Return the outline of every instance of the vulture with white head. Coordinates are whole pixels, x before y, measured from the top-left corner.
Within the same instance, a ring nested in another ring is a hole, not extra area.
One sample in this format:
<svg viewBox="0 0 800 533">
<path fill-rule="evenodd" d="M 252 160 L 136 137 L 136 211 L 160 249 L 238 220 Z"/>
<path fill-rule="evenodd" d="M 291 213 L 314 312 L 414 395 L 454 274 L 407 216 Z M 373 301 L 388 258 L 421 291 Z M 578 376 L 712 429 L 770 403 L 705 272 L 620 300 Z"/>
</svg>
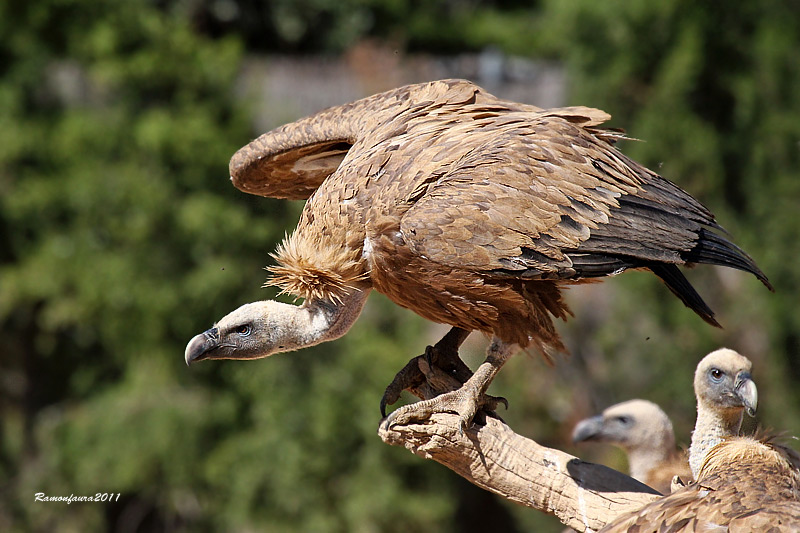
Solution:
<svg viewBox="0 0 800 533">
<path fill-rule="evenodd" d="M 698 413 L 690 451 L 690 461 L 696 481 L 632 513 L 622 516 L 601 530 L 605 533 L 694 532 L 800 532 L 800 455 L 793 450 L 775 443 L 773 439 L 738 436 L 744 410 L 753 415 L 757 406 L 757 389 L 750 375 L 751 363 L 747 358 L 730 349 L 720 349 L 706 356 L 697 367 L 694 382 Z"/>
<path fill-rule="evenodd" d="M 666 413 L 655 403 L 640 399 L 634 399 L 611 406 L 604 410 L 602 414 L 582 420 L 575 426 L 572 436 L 573 442 L 599 442 L 613 444 L 625 450 L 628 460 L 630 476 L 640 481 L 664 494 L 669 494 L 673 477 L 677 475 L 686 480 L 692 479 L 687 454 L 676 448 L 672 423 Z"/>
<path fill-rule="evenodd" d="M 207 359 L 257 359 L 342 337 L 358 317 L 370 291 L 374 289 L 431 321 L 451 325 L 461 338 L 475 329 L 492 337 L 486 360 L 459 390 L 396 410 L 390 420 L 398 423 L 444 410 L 458 412 L 465 426 L 486 399 L 485 390 L 509 356 L 531 345 L 548 354 L 564 350 L 552 319 L 566 319 L 570 313 L 561 296 L 561 288 L 634 269 L 651 270 L 681 300 L 707 322 L 718 325 L 711 311 L 681 273 L 678 266 L 704 262 L 751 272 L 769 288 L 768 280 L 750 257 L 727 239 L 710 212 L 683 190 L 625 156 L 612 146 L 621 134 L 598 127 L 611 117 L 600 110 L 582 107 L 548 109 L 502 100 L 465 80 L 445 80 L 406 86 L 324 111 L 268 132 L 235 153 L 230 165 L 232 183 L 244 192 L 270 197 L 307 200 L 297 227 L 276 250 L 271 283 L 304 301 L 298 306 L 272 301 L 249 302 L 189 341 L 184 355 L 187 363 Z"/>
<path fill-rule="evenodd" d="M 751 417 L 755 415 L 758 403 L 757 387 L 751 376 L 752 363 L 748 358 L 731 349 L 721 348 L 705 356 L 697 366 L 694 378 L 694 387 L 697 404 L 697 417 L 689 451 L 689 462 L 694 478 L 698 478 L 700 467 L 711 449 L 726 439 L 739 435 L 745 410 Z"/>
</svg>

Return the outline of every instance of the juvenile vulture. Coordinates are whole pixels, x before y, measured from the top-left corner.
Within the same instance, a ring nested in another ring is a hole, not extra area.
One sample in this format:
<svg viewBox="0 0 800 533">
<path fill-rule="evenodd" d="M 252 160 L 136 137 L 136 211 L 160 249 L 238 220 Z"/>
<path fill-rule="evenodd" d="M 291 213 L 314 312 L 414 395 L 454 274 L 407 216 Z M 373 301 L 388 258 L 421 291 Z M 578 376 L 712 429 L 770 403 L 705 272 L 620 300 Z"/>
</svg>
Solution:
<svg viewBox="0 0 800 533">
<path fill-rule="evenodd" d="M 669 494 L 672 480 L 676 475 L 685 480 L 693 479 L 686 454 L 676 449 L 672 423 L 664 411 L 656 404 L 647 400 L 635 399 L 614 405 L 604 410 L 602 414 L 582 420 L 575 426 L 572 437 L 573 442 L 602 442 L 616 445 L 627 452 L 630 476 L 640 481 L 664 494 Z"/>
<path fill-rule="evenodd" d="M 750 376 L 750 360 L 731 350 L 721 349 L 708 355 L 698 366 L 695 377 L 698 416 L 690 450 L 690 462 L 696 474 L 696 482 L 679 489 L 637 511 L 621 517 L 604 528 L 603 532 L 631 532 L 642 533 L 668 531 L 673 533 L 688 532 L 800 532 L 800 457 L 796 452 L 765 439 L 738 436 L 743 411 L 754 412 L 757 405 L 757 390 Z"/>
<path fill-rule="evenodd" d="M 456 411 L 466 425 L 486 398 L 483 393 L 509 356 L 532 344 L 546 353 L 564 350 L 552 318 L 566 319 L 569 311 L 561 297 L 561 287 L 634 269 L 648 269 L 660 277 L 674 294 L 706 321 L 717 326 L 712 312 L 680 272 L 677 265 L 696 263 L 723 265 L 750 272 L 769 287 L 769 282 L 751 258 L 724 237 L 712 214 L 683 190 L 625 156 L 611 145 L 621 134 L 597 128 L 610 117 L 602 111 L 583 107 L 544 109 L 499 99 L 466 80 L 446 80 L 407 86 L 329 109 L 264 134 L 234 154 L 229 168 L 234 185 L 246 193 L 279 198 L 307 200 L 297 227 L 276 250 L 271 283 L 304 301 L 298 306 L 272 301 L 250 302 L 222 318 L 215 326 L 190 340 L 184 355 L 187 362 L 209 359 L 256 359 L 317 344 L 343 336 L 358 317 L 372 288 L 429 320 L 450 325 L 461 332 L 478 330 L 492 337 L 486 360 L 459 390 L 394 411 L 395 420 L 426 417 L 439 410 Z"/>
</svg>

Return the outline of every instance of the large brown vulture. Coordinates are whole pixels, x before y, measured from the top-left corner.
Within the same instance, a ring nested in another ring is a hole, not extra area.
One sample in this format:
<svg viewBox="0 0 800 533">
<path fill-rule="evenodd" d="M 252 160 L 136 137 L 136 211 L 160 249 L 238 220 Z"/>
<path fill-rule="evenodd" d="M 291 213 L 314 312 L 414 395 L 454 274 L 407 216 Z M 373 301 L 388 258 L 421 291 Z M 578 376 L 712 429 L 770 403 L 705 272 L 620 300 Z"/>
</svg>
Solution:
<svg viewBox="0 0 800 533">
<path fill-rule="evenodd" d="M 690 454 L 690 462 L 696 473 L 696 481 L 632 513 L 622 516 L 604 528 L 602 533 L 621 533 L 756 532 L 767 533 L 800 532 L 800 454 L 767 438 L 738 437 L 743 411 L 753 412 L 757 404 L 757 390 L 750 376 L 750 361 L 733 350 L 722 349 L 710 354 L 698 365 L 695 379 L 698 413 Z"/>
<path fill-rule="evenodd" d="M 709 263 L 749 271 L 769 287 L 767 279 L 749 256 L 725 238 L 710 212 L 680 188 L 625 156 L 611 145 L 621 135 L 597 127 L 610 118 L 603 111 L 582 107 L 544 109 L 499 99 L 466 80 L 445 80 L 407 86 L 329 109 L 266 133 L 237 152 L 230 161 L 231 180 L 243 192 L 278 198 L 307 200 L 296 230 L 277 248 L 271 283 L 304 300 L 299 306 L 272 301 L 251 302 L 226 315 L 212 328 L 190 340 L 185 352 L 186 362 L 208 359 L 256 359 L 317 344 L 343 336 L 358 317 L 372 288 L 429 320 L 450 325 L 462 333 L 478 330 L 492 336 L 486 360 L 459 390 L 394 411 L 394 421 L 425 417 L 438 410 L 457 411 L 466 424 L 486 398 L 484 391 L 509 356 L 534 344 L 544 352 L 564 350 L 552 318 L 566 319 L 570 313 L 561 296 L 561 287 L 620 273 L 628 269 L 648 269 L 660 277 L 677 297 L 709 323 L 717 325 L 712 312 L 679 271 L 678 264 Z"/>
<path fill-rule="evenodd" d="M 625 450 L 628 458 L 630 476 L 665 494 L 670 494 L 672 480 L 676 475 L 686 480 L 693 479 L 685 451 L 679 451 L 676 447 L 672 423 L 666 413 L 656 404 L 646 400 L 634 399 L 608 407 L 599 415 L 580 421 L 574 428 L 572 438 L 574 442 L 601 442 L 615 445 Z"/>
</svg>

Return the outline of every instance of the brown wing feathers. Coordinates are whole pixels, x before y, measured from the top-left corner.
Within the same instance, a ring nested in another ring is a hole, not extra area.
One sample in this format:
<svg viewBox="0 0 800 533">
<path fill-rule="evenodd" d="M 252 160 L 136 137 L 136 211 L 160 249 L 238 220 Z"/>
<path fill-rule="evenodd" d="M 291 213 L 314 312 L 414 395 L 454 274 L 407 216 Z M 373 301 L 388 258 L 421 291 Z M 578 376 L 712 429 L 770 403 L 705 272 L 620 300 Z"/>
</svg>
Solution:
<svg viewBox="0 0 800 533">
<path fill-rule="evenodd" d="M 721 231 L 710 212 L 679 188 L 626 157 L 610 144 L 622 135 L 598 127 L 610 117 L 600 110 L 578 107 L 544 110 L 528 105 L 501 100 L 464 80 L 446 80 L 403 87 L 330 109 L 267 133 L 238 152 L 230 162 L 233 184 L 249 193 L 286 198 L 306 198 L 322 187 L 307 205 L 296 234 L 310 242 L 309 251 L 320 247 L 312 234 L 325 233 L 325 246 L 336 247 L 347 241 L 348 257 L 360 257 L 362 242 L 375 240 L 371 265 L 362 265 L 370 274 L 373 287 L 427 318 L 462 327 L 475 327 L 475 320 L 459 323 L 483 305 L 495 307 L 490 314 L 517 323 L 532 319 L 530 294 L 551 290 L 547 283 L 567 283 L 614 274 L 630 268 L 648 268 L 661 278 L 672 292 L 705 320 L 716 325 L 712 312 L 675 266 L 690 263 L 710 263 L 750 271 L 768 286 L 766 278 L 747 255 L 717 232 Z M 432 279 L 395 270 L 406 265 L 439 277 L 452 276 L 452 288 L 439 295 Z M 407 254 L 401 264 L 376 255 L 389 252 Z M 414 293 L 431 295 L 425 311 L 415 306 L 426 298 L 403 298 Z M 383 229 L 398 241 L 387 247 L 380 247 Z M 536 336 L 529 327 L 516 336 Z M 496 324 L 489 329 L 495 333 L 509 328 Z M 341 191 L 348 186 L 354 191 L 347 199 Z M 553 315 L 567 316 L 564 306 Z M 479 277 L 481 284 L 462 285 Z M 395 271 L 379 272 L 380 265 Z"/>
<path fill-rule="evenodd" d="M 730 267 L 752 273 L 770 289 L 771 285 L 752 259 L 738 247 L 712 230 L 724 231 L 715 221 L 711 213 L 685 192 L 660 177 L 648 172 L 641 192 L 620 197 L 618 208 L 613 209 L 608 223 L 594 230 L 590 238 L 578 247 L 578 252 L 595 252 L 579 256 L 566 252 L 572 259 L 578 276 L 604 276 L 614 271 L 598 268 L 597 254 L 600 258 L 600 264 L 618 271 L 624 268 L 647 268 L 657 275 L 680 300 L 708 323 L 720 327 L 711 310 L 676 266 L 680 264 L 704 263 Z"/>
<path fill-rule="evenodd" d="M 647 505 L 642 509 L 619 518 L 602 530 L 603 533 L 644 533 L 668 531 L 674 533 L 707 532 L 711 531 L 797 533 L 800 529 L 800 476 L 797 452 L 768 441 L 742 437 L 720 444 L 710 452 L 697 481 Z"/>
</svg>

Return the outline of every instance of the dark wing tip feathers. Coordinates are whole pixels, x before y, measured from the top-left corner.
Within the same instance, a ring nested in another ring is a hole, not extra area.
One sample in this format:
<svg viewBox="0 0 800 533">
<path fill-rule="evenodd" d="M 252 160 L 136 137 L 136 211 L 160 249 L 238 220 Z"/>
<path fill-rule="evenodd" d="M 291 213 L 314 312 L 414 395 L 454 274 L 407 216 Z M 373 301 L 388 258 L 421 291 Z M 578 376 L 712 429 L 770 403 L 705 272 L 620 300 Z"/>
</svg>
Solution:
<svg viewBox="0 0 800 533">
<path fill-rule="evenodd" d="M 751 273 L 771 291 L 775 292 L 773 287 L 766 276 L 759 268 L 753 259 L 740 248 L 722 236 L 706 229 L 701 227 L 697 244 L 684 258 L 688 263 L 703 263 L 729 267 Z"/>
<path fill-rule="evenodd" d="M 724 237 L 702 227 L 699 232 L 696 246 L 682 258 L 688 263 L 703 263 L 729 267 L 751 273 L 765 285 L 769 290 L 775 291 L 764 273 L 758 268 L 753 259 L 737 246 Z M 714 317 L 714 313 L 695 290 L 676 265 L 665 263 L 652 263 L 646 266 L 655 274 L 662 279 L 669 289 L 688 307 L 694 311 L 706 322 L 716 327 L 722 327 Z"/>
<path fill-rule="evenodd" d="M 673 264 L 659 263 L 652 263 L 647 267 L 662 280 L 670 290 L 674 294 L 688 307 L 696 313 L 706 322 L 715 327 L 720 328 L 722 327 L 714 317 L 714 313 L 681 272 L 677 266 Z"/>
</svg>

